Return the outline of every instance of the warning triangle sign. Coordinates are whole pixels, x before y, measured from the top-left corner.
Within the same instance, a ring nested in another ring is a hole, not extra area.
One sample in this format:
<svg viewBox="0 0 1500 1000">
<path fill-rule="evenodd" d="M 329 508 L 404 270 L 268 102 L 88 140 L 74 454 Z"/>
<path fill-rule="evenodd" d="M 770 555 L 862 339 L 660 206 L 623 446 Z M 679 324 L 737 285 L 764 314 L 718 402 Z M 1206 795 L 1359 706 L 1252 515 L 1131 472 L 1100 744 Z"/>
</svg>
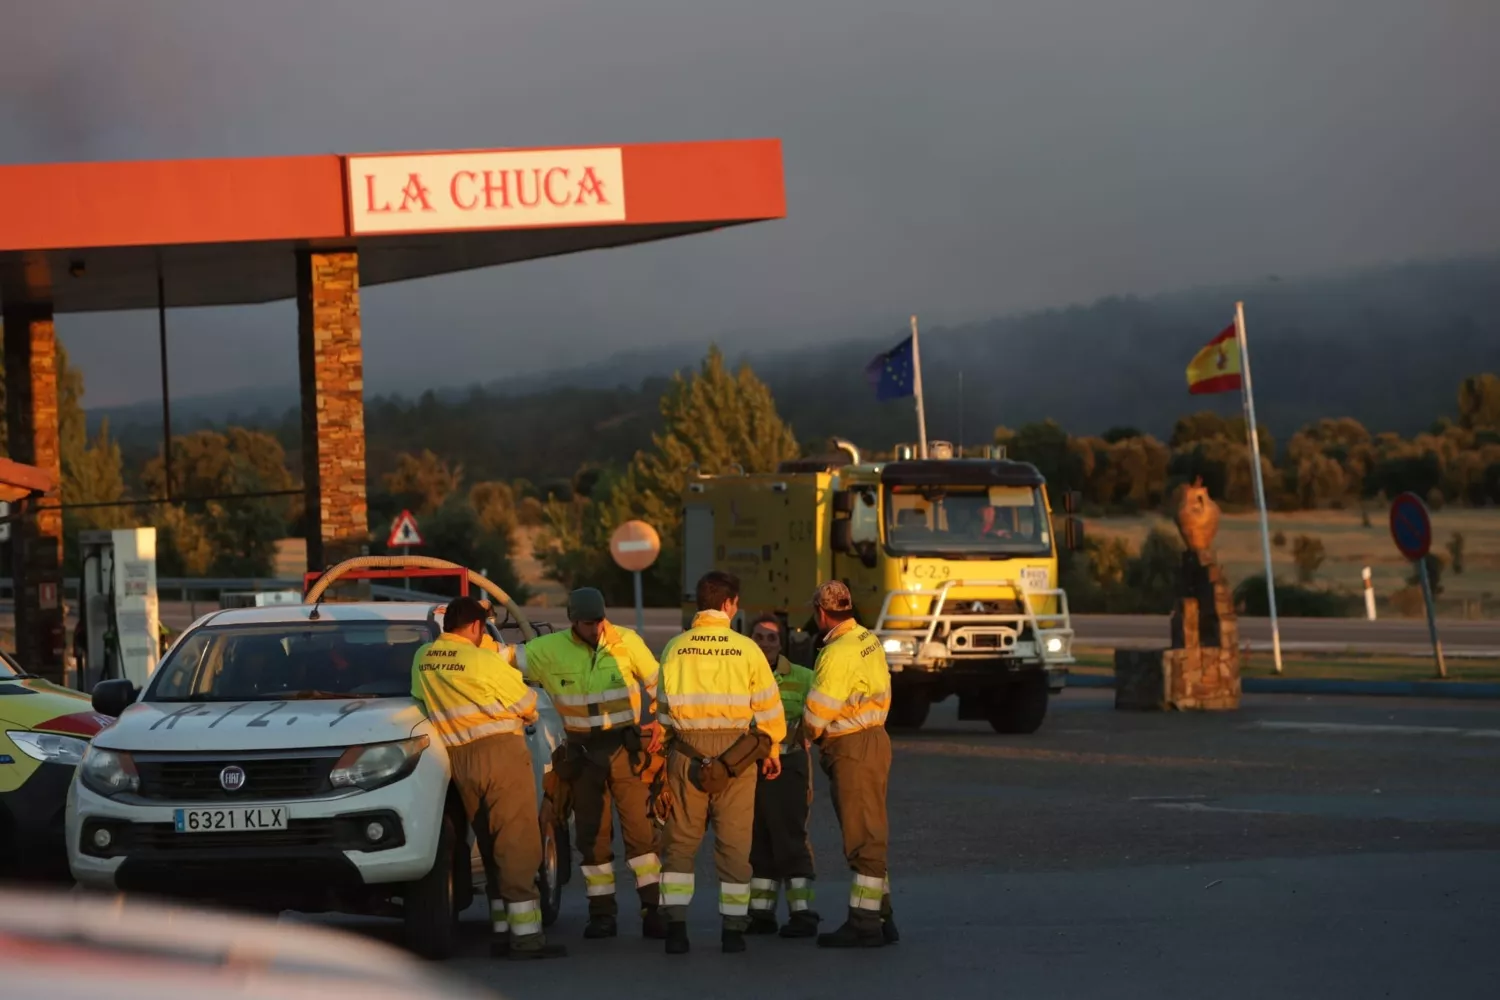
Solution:
<svg viewBox="0 0 1500 1000">
<path fill-rule="evenodd" d="M 408 510 L 403 510 L 393 523 L 391 532 L 387 544 L 388 549 L 400 546 L 422 546 L 423 542 L 414 515 Z"/>
</svg>

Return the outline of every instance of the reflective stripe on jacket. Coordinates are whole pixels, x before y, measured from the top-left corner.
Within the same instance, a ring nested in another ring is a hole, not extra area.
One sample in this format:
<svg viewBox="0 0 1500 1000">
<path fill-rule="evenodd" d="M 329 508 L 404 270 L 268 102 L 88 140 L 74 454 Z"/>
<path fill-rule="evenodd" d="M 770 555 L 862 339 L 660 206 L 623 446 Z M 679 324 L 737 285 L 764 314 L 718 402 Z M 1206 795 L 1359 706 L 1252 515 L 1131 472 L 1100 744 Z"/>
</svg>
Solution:
<svg viewBox="0 0 1500 1000">
<path fill-rule="evenodd" d="M 721 612 L 710 611 L 697 613 L 690 629 L 669 641 L 662 655 L 658 718 L 663 725 L 689 737 L 694 730 L 747 731 L 753 724 L 771 738 L 773 756 L 779 756 L 779 745 L 786 739 L 786 720 L 777 683 L 763 653 L 750 638 L 731 630 L 729 618 Z"/>
<path fill-rule="evenodd" d="M 774 674 L 778 686 L 788 733 L 788 742 L 795 742 L 810 688 L 815 675 L 812 669 L 791 663 L 787 657 L 780 655 Z"/>
<path fill-rule="evenodd" d="M 813 680 L 802 719 L 805 733 L 812 740 L 836 737 L 884 725 L 892 699 L 889 671 L 880 638 L 850 619 L 831 630 L 817 658 Z"/>
<path fill-rule="evenodd" d="M 516 648 L 508 644 L 503 644 L 497 641 L 487 630 L 481 635 L 480 648 L 497 653 L 510 665 L 518 668 Z"/>
<path fill-rule="evenodd" d="M 571 630 L 540 636 L 524 644 L 526 674 L 544 686 L 568 731 L 579 733 L 602 731 L 634 724 L 643 720 L 642 691 L 645 695 L 645 721 L 654 720 L 657 709 L 658 663 L 642 639 L 634 631 L 604 622 L 597 648 L 591 649 L 582 643 Z"/>
<path fill-rule="evenodd" d="M 453 634 L 444 633 L 435 641 L 424 645 L 415 653 L 412 670 L 412 695 L 421 705 L 446 746 L 459 746 L 490 735 L 521 732 L 525 725 L 538 719 L 536 690 L 529 688 L 519 672 L 498 653 L 477 646 Z"/>
</svg>

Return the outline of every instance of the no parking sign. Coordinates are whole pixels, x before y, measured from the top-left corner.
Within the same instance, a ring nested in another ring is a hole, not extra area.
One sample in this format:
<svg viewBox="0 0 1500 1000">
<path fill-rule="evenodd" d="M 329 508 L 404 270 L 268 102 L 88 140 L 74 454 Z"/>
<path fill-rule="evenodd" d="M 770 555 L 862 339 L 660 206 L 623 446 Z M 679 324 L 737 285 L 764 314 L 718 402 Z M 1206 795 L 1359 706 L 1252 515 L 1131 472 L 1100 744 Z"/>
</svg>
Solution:
<svg viewBox="0 0 1500 1000">
<path fill-rule="evenodd" d="M 1405 492 L 1396 497 L 1392 504 L 1390 512 L 1390 530 L 1396 546 L 1406 558 L 1414 562 L 1423 559 L 1430 551 L 1432 540 L 1431 517 L 1425 504 L 1415 493 Z"/>
<path fill-rule="evenodd" d="M 1427 560 L 1432 545 L 1432 526 L 1430 514 L 1424 502 L 1415 493 L 1405 492 L 1394 498 L 1390 512 L 1390 530 L 1396 546 L 1406 558 L 1416 563 L 1427 615 L 1430 637 L 1433 645 L 1438 678 L 1446 678 L 1446 669 L 1440 641 L 1436 629 L 1434 602 Z"/>
</svg>

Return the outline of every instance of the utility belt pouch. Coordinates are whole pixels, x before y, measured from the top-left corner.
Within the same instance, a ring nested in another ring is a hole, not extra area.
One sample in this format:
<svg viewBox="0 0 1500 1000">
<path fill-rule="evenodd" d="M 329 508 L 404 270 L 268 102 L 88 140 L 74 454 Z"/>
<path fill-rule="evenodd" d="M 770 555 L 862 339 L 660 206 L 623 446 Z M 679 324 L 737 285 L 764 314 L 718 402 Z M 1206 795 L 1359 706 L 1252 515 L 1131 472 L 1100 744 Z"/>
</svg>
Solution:
<svg viewBox="0 0 1500 1000">
<path fill-rule="evenodd" d="M 628 751 L 634 754 L 642 753 L 644 746 L 641 729 L 638 725 L 631 725 L 624 728 L 621 732 L 623 744 Z"/>
<path fill-rule="evenodd" d="M 648 762 L 645 753 L 645 744 L 642 739 L 642 732 L 638 725 L 631 725 L 624 728 L 621 733 L 623 746 L 627 752 L 632 773 L 638 775 L 642 774 Z"/>
<path fill-rule="evenodd" d="M 718 757 L 730 776 L 738 776 L 746 767 L 770 756 L 772 748 L 772 742 L 768 734 L 756 729 L 750 729 Z"/>
<path fill-rule="evenodd" d="M 714 795 L 728 788 L 730 777 L 728 770 L 719 758 L 703 754 L 679 737 L 673 739 L 670 745 L 670 752 L 674 752 L 688 759 L 689 763 L 687 776 L 690 783 L 705 794 Z"/>
</svg>

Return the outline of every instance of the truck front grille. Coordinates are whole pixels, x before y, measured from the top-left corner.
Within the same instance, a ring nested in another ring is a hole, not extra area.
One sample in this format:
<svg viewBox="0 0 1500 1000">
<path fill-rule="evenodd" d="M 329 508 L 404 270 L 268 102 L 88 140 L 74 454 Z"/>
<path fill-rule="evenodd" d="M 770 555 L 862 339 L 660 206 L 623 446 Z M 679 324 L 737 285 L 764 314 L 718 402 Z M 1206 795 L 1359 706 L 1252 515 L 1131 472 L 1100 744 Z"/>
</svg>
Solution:
<svg viewBox="0 0 1500 1000">
<path fill-rule="evenodd" d="M 187 802 L 254 801 L 306 798 L 332 791 L 328 778 L 337 755 L 281 757 L 224 755 L 210 758 L 196 755 L 187 759 L 174 759 L 168 756 L 136 757 L 136 765 L 140 780 L 139 796 L 147 799 Z M 234 791 L 225 790 L 220 777 L 226 767 L 238 766 L 246 774 L 243 783 Z"/>
</svg>

